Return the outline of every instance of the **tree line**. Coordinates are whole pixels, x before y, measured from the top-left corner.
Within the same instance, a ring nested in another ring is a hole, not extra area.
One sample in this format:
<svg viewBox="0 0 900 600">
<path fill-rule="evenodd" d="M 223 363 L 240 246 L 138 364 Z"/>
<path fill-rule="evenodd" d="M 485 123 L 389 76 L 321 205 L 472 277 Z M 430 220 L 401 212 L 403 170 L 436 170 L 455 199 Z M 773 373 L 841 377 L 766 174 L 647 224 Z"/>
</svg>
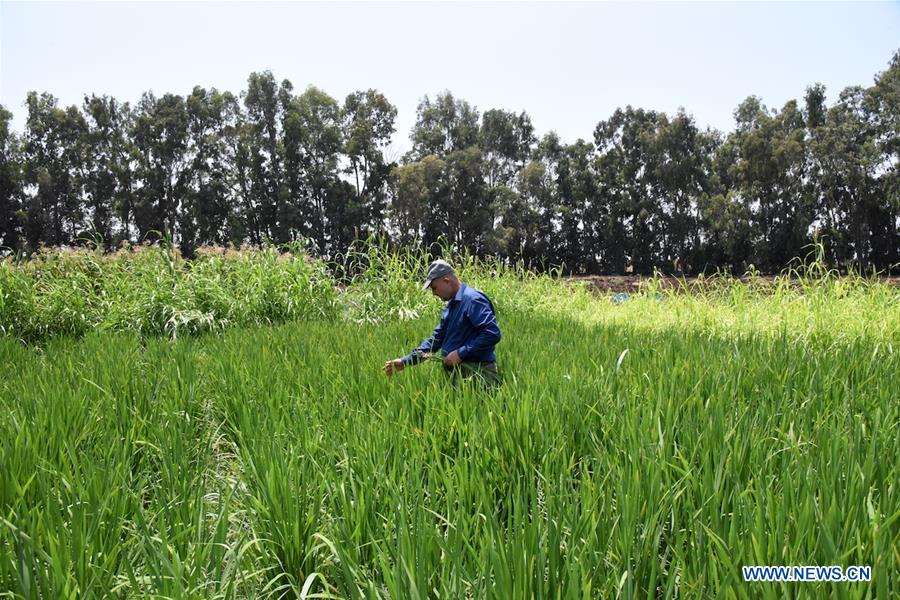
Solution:
<svg viewBox="0 0 900 600">
<path fill-rule="evenodd" d="M 673 114 L 628 106 L 596 124 L 592 139 L 566 143 L 551 131 L 539 138 L 528 114 L 499 109 L 480 111 L 448 91 L 420 101 L 410 138 L 412 150 L 395 160 L 386 155 L 398 110 L 378 90 L 356 91 L 340 102 L 315 86 L 296 92 L 289 80 L 278 82 L 270 71 L 253 73 L 240 95 L 197 86 L 187 95 L 145 93 L 134 107 L 108 96 L 86 96 L 82 105 L 62 108 L 50 93 L 28 93 L 26 129 L 20 135 L 10 129 L 12 114 L 0 105 L 0 247 L 25 255 L 42 246 L 75 245 L 97 239 L 107 247 L 168 237 L 189 257 L 201 244 L 280 244 L 303 237 L 321 257 L 336 257 L 358 239 L 374 235 L 393 243 L 436 246 L 442 239 L 468 248 L 476 254 L 498 256 L 534 266 L 564 265 L 569 273 L 667 272 L 778 271 L 819 241 L 831 266 L 886 270 L 900 261 L 900 50 L 869 87 L 847 87 L 829 107 L 823 85 L 809 86 L 802 101 L 790 100 L 779 110 L 767 108 L 758 97 L 750 96 L 736 108 L 734 131 L 701 130 L 684 108 Z"/>
</svg>

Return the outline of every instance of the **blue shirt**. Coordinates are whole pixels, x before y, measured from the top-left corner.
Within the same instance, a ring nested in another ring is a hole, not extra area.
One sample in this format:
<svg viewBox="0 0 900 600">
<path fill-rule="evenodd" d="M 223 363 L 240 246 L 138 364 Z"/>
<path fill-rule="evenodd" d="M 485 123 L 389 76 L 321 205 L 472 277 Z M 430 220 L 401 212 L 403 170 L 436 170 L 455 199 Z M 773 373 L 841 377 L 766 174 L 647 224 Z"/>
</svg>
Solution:
<svg viewBox="0 0 900 600">
<path fill-rule="evenodd" d="M 418 352 L 434 352 L 440 349 L 444 357 L 456 350 L 462 360 L 468 362 L 496 362 L 494 346 L 501 340 L 501 334 L 492 303 L 483 293 L 462 283 L 454 298 L 449 300 L 440 320 L 432 335 L 408 355 L 402 358 L 403 364 L 416 364 L 419 360 Z"/>
</svg>

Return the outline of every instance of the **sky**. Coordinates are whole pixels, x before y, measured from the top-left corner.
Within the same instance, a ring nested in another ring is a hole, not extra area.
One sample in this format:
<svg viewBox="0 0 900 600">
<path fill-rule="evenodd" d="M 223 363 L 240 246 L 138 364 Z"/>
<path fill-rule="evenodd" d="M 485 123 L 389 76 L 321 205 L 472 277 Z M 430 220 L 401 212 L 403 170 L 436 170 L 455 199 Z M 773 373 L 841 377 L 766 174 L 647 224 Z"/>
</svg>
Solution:
<svg viewBox="0 0 900 600">
<path fill-rule="evenodd" d="M 818 81 L 826 86 L 829 106 L 847 85 L 869 86 L 900 48 L 900 2 L 697 3 L 383 2 L 272 2 L 0 2 L 0 103 L 14 114 L 13 129 L 22 133 L 25 122 L 24 102 L 28 91 L 49 92 L 64 106 L 81 103 L 85 94 L 109 95 L 135 104 L 143 92 L 188 94 L 195 85 L 240 93 L 252 71 L 271 70 L 277 80 L 290 79 L 297 93 L 312 84 L 341 101 L 353 91 L 375 88 L 399 109 L 389 160 L 410 148 L 409 135 L 420 99 L 448 90 L 482 112 L 494 108 L 528 112 L 539 136 L 554 129 L 565 142 L 592 138 L 595 125 L 625 105 L 674 113 L 682 106 L 702 128 L 733 130 L 733 111 L 746 96 L 757 95 L 772 109 L 792 99 L 802 100 L 806 87 Z"/>
</svg>

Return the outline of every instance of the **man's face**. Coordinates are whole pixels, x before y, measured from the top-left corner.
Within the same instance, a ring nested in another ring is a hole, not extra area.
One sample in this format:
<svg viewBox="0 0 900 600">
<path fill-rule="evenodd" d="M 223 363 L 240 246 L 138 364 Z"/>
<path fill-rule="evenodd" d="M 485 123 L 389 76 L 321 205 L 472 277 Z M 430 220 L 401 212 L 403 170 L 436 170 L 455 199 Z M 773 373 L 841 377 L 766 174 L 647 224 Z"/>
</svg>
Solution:
<svg viewBox="0 0 900 600">
<path fill-rule="evenodd" d="M 446 276 L 433 280 L 429 286 L 432 293 L 444 301 L 450 300 L 454 295 L 452 282 Z"/>
</svg>

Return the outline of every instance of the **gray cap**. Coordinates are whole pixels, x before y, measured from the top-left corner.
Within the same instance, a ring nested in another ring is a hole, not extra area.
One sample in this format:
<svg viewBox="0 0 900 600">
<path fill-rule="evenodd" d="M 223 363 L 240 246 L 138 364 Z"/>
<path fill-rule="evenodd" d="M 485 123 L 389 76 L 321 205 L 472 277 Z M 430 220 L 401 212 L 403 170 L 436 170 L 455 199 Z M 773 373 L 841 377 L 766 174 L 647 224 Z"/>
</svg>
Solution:
<svg viewBox="0 0 900 600">
<path fill-rule="evenodd" d="M 434 280 L 450 274 L 456 274 L 453 268 L 450 264 L 443 260 L 438 259 L 432 262 L 429 266 L 425 283 L 422 288 L 424 290 L 428 288 Z"/>
</svg>

